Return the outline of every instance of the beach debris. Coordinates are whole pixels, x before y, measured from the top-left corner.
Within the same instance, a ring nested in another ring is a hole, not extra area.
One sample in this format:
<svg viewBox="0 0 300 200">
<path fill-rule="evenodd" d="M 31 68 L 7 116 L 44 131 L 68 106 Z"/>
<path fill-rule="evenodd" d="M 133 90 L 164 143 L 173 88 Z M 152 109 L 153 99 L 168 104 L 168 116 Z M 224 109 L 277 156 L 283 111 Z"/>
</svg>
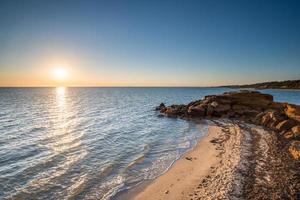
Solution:
<svg viewBox="0 0 300 200">
<path fill-rule="evenodd" d="M 212 143 L 219 143 L 218 139 L 213 139 L 209 141 Z"/>
<path fill-rule="evenodd" d="M 191 157 L 185 157 L 186 160 L 192 161 L 194 159 Z"/>
</svg>

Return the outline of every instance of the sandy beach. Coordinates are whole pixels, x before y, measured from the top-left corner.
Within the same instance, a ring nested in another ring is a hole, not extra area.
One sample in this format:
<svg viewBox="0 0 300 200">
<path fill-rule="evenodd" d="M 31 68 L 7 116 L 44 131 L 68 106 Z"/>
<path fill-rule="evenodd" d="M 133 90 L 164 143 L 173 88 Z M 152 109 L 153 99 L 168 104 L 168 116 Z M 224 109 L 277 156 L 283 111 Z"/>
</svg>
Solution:
<svg viewBox="0 0 300 200">
<path fill-rule="evenodd" d="M 220 126 L 216 126 L 212 125 L 209 129 L 208 134 L 200 141 L 195 148 L 184 155 L 174 164 L 170 170 L 158 178 L 151 184 L 145 188 L 142 192 L 137 195 L 134 199 L 138 200 L 145 199 L 189 199 L 197 194 L 201 180 L 205 180 L 206 177 L 218 166 L 221 161 L 221 157 L 219 156 L 221 152 L 220 144 L 209 142 L 216 139 L 221 140 L 219 139 L 227 140 L 226 134 Z"/>
<path fill-rule="evenodd" d="M 210 126 L 207 136 L 200 140 L 196 147 L 182 156 L 179 160 L 175 162 L 171 169 L 148 185 L 137 194 L 133 199 L 138 200 L 181 199 L 277 199 L 281 198 L 283 194 L 294 194 L 289 189 L 284 187 L 293 176 L 289 169 L 282 161 L 284 155 L 280 156 L 275 147 L 275 143 L 276 139 L 272 133 L 265 130 L 263 128 L 242 123 L 234 123 L 227 121 L 215 121 L 215 125 Z M 281 184 L 274 184 L 275 181 Z M 272 193 L 265 193 L 269 191 Z"/>
</svg>

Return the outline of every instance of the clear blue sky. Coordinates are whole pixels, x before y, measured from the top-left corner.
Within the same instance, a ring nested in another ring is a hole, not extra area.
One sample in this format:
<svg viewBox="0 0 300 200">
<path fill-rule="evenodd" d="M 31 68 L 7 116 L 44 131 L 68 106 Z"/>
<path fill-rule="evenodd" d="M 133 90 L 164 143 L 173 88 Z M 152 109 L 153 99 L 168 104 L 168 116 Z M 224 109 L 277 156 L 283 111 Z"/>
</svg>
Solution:
<svg viewBox="0 0 300 200">
<path fill-rule="evenodd" d="M 201 86 L 250 83 L 275 80 L 300 79 L 300 1 L 241 0 L 237 1 L 212 0 L 202 1 L 183 0 L 179 1 L 173 0 L 123 1 L 59 0 L 33 0 L 0 0 L 0 85 L 5 86 L 9 85 L 14 86 L 23 85 L 44 86 L 52 83 L 45 69 L 51 68 L 52 63 L 61 63 L 69 68 L 73 75 L 70 81 L 70 85 L 96 85 L 149 86 L 153 85 L 184 86 Z M 43 80 L 34 81 L 39 77 Z"/>
</svg>

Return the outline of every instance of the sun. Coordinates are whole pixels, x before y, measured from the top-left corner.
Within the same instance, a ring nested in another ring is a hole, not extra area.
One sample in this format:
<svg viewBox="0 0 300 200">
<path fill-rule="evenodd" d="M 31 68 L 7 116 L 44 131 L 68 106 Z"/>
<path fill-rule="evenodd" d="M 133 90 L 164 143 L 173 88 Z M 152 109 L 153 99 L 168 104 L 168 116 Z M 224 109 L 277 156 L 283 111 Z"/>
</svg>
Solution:
<svg viewBox="0 0 300 200">
<path fill-rule="evenodd" d="M 59 81 L 63 81 L 67 79 L 68 75 L 68 73 L 66 69 L 62 67 L 57 67 L 59 68 L 55 68 L 54 71 L 54 78 Z"/>
</svg>

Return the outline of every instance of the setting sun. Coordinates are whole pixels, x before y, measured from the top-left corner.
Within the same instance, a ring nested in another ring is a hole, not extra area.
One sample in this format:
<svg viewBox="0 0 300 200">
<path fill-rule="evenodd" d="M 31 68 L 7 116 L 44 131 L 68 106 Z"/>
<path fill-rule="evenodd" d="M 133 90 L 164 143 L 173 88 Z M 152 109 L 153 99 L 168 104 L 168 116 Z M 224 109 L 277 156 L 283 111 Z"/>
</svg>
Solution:
<svg viewBox="0 0 300 200">
<path fill-rule="evenodd" d="M 56 68 L 54 71 L 54 77 L 56 80 L 63 81 L 67 79 L 68 75 L 67 70 L 64 68 Z"/>
</svg>

